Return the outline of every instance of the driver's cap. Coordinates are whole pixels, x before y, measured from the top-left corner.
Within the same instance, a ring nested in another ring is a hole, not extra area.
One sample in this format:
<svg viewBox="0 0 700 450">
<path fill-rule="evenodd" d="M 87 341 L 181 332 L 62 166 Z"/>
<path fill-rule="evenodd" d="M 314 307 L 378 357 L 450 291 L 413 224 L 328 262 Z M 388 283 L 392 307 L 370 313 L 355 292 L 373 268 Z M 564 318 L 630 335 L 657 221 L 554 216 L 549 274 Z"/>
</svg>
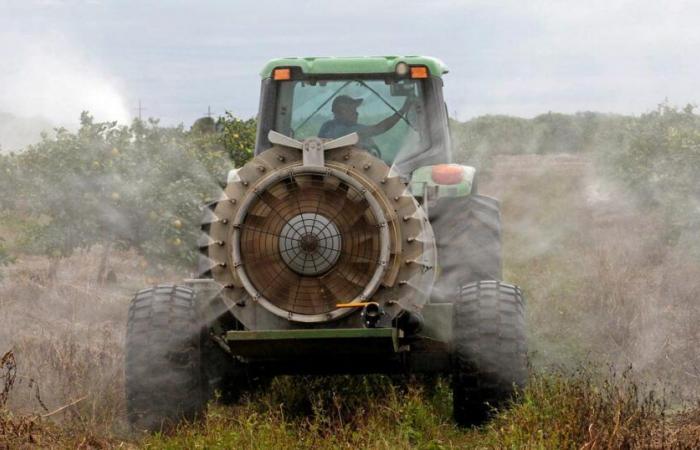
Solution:
<svg viewBox="0 0 700 450">
<path fill-rule="evenodd" d="M 335 113 L 338 107 L 347 105 L 356 108 L 363 102 L 363 98 L 353 98 L 347 95 L 340 95 L 333 100 L 332 107 L 332 111 Z"/>
</svg>

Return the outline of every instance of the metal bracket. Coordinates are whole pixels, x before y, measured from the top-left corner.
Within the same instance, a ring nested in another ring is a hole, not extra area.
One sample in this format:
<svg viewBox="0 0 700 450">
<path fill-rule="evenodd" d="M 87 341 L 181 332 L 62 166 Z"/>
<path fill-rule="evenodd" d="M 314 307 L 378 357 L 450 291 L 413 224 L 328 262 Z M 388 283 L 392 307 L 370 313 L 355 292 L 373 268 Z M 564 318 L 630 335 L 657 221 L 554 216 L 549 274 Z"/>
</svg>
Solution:
<svg viewBox="0 0 700 450">
<path fill-rule="evenodd" d="M 318 166 L 323 167 L 325 163 L 324 152 L 325 150 L 323 141 L 319 138 L 309 138 L 304 141 L 302 152 L 304 166 Z"/>
<path fill-rule="evenodd" d="M 324 152 L 327 150 L 355 145 L 359 142 L 359 135 L 355 132 L 349 134 L 333 140 L 327 141 L 317 137 L 308 138 L 302 142 L 272 130 L 268 134 L 268 140 L 272 143 L 278 145 L 302 150 L 303 162 L 303 166 L 318 166 L 323 167 L 325 164 Z"/>
<path fill-rule="evenodd" d="M 303 143 L 285 135 L 277 132 L 271 129 L 268 134 L 268 140 L 273 144 L 299 149 L 301 150 L 303 147 Z"/>
</svg>

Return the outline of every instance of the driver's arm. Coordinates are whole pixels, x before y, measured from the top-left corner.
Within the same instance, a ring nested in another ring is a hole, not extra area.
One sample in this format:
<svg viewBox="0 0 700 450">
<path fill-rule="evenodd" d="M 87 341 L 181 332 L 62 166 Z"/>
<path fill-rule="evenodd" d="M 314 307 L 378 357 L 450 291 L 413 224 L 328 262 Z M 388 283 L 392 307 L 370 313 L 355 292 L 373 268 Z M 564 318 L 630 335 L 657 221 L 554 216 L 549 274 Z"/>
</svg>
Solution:
<svg viewBox="0 0 700 450">
<path fill-rule="evenodd" d="M 412 104 L 412 99 L 408 97 L 399 111 L 386 118 L 374 125 L 367 126 L 358 131 L 361 137 L 372 137 L 384 133 L 393 127 L 410 108 Z"/>
</svg>

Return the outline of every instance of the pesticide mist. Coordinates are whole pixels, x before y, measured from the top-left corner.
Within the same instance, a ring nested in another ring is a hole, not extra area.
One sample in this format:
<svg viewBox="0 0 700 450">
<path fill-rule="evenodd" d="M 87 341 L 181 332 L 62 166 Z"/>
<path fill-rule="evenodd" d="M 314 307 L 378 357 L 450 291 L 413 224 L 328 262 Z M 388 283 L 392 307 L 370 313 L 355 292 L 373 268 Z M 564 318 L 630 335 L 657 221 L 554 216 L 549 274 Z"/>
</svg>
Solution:
<svg viewBox="0 0 700 450">
<path fill-rule="evenodd" d="M 651 390 L 666 392 L 665 401 L 674 407 L 695 400 L 700 383 L 698 280 L 698 245 L 693 236 L 699 221 L 697 184 L 700 120 L 693 110 L 664 106 L 640 117 L 613 116 L 591 113 L 572 115 L 548 114 L 532 119 L 484 117 L 453 125 L 455 160 L 479 168 L 479 192 L 501 199 L 503 279 L 521 286 L 526 297 L 534 405 L 576 394 L 576 411 L 594 410 L 587 401 L 612 414 L 619 405 L 616 389 L 608 404 L 597 396 L 599 384 L 569 386 L 568 375 L 583 367 L 603 381 L 611 372 L 629 374 L 640 387 L 640 396 Z M 11 111 L 29 115 L 41 113 L 57 123 L 80 119 L 80 129 L 57 133 L 15 155 L 0 155 L 0 356 L 12 351 L 12 363 L 2 360 L 0 408 L 20 417 L 46 417 L 36 420 L 102 436 L 110 446 L 128 435 L 124 417 L 123 346 L 127 306 L 135 290 L 195 275 L 202 203 L 219 198 L 227 170 L 250 159 L 256 123 L 227 116 L 215 121 L 200 121 L 191 128 L 161 126 L 155 121 L 108 123 L 70 106 L 64 116 L 58 99 L 54 105 Z M 192 446 L 198 433 L 231 430 L 239 446 L 262 442 L 299 447 L 298 442 L 317 442 L 319 448 L 353 442 L 361 447 L 370 445 L 359 436 L 392 436 L 386 444 L 401 442 L 407 447 L 439 441 L 461 446 L 481 445 L 487 437 L 502 445 L 505 431 L 517 423 L 529 435 L 544 427 L 559 430 L 573 443 L 590 440 L 589 424 L 596 423 L 602 442 L 619 443 L 643 431 L 657 434 L 660 418 L 638 414 L 637 391 L 624 398 L 630 420 L 629 431 L 605 431 L 606 415 L 568 414 L 566 426 L 551 418 L 528 419 L 517 406 L 492 429 L 457 432 L 450 423 L 445 383 L 426 393 L 414 386 L 402 391 L 386 387 L 386 380 L 347 378 L 339 382 L 275 380 L 271 388 L 230 409 L 213 405 L 209 429 L 192 428 L 170 446 Z M 126 113 L 116 101 L 101 114 Z M 564 378 L 545 378 L 556 372 Z"/>
<path fill-rule="evenodd" d="M 64 126 L 75 130 L 81 111 L 88 111 L 99 120 L 128 123 L 131 116 L 127 101 L 118 81 L 100 68 L 98 64 L 60 34 L 48 33 L 40 36 L 0 31 L 0 38 L 3 44 L 0 48 L 0 60 L 13 62 L 0 70 L 0 84 L 4 87 L 0 91 L 0 149 L 16 151 L 29 144 L 38 142 L 42 131 L 51 132 L 53 127 Z"/>
</svg>

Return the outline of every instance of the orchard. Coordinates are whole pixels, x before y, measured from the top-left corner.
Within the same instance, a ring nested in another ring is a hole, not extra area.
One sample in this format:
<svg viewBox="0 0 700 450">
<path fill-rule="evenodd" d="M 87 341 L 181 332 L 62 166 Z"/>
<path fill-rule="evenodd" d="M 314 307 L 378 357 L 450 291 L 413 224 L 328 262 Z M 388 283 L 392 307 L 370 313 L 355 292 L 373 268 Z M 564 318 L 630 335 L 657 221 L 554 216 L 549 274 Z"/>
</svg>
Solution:
<svg viewBox="0 0 700 450">
<path fill-rule="evenodd" d="M 152 262 L 191 266 L 197 259 L 196 241 L 199 234 L 200 206 L 218 196 L 228 171 L 237 164 L 242 164 L 250 158 L 254 144 L 255 124 L 253 120 L 243 121 L 228 115 L 215 122 L 213 129 L 162 127 L 157 120 L 135 120 L 129 127 L 113 122 L 95 122 L 88 113 L 82 113 L 79 130 L 56 129 L 55 136 L 43 136 L 42 141 L 18 154 L 0 156 L 0 189 L 3 193 L 0 203 L 0 213 L 21 215 L 30 225 L 22 232 L 23 250 L 46 255 L 56 260 L 71 255 L 76 249 L 86 249 L 99 244 L 107 252 L 113 248 L 124 249 L 133 248 Z M 10 259 L 0 246 L 0 265 Z"/>
</svg>

